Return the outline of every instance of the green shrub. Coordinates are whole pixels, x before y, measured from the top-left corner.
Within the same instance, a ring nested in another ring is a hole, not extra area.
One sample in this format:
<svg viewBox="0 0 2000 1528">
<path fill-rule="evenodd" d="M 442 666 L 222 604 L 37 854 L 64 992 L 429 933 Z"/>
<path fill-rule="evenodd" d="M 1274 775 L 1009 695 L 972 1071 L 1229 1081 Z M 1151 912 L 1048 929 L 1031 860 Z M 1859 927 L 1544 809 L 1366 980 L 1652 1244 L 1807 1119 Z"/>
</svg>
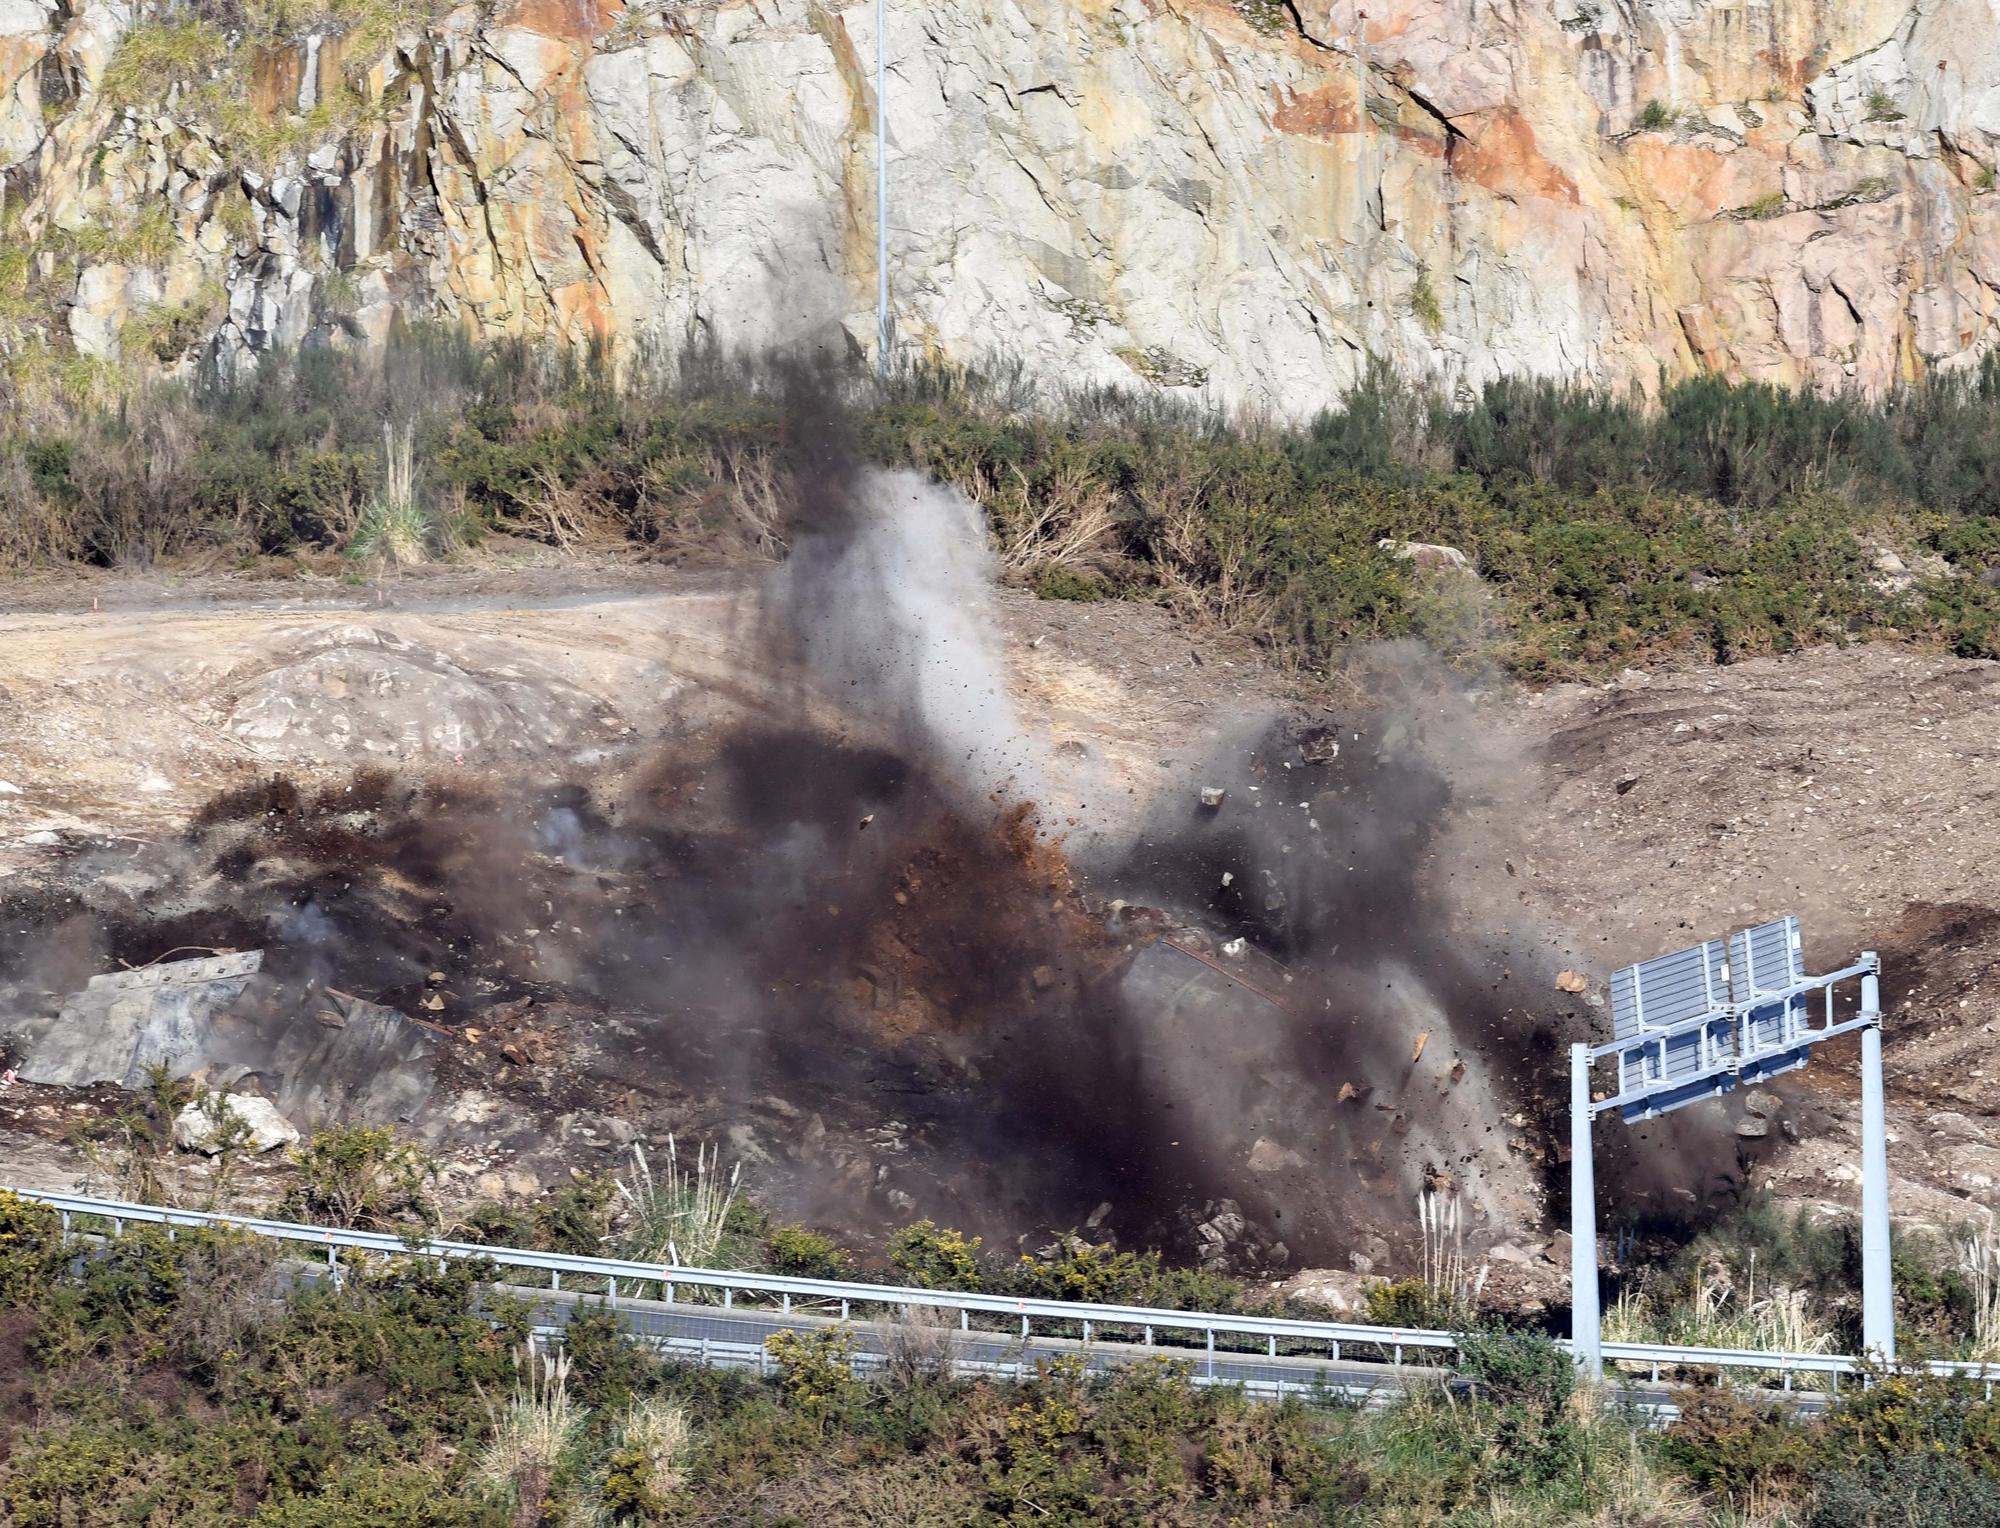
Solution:
<svg viewBox="0 0 2000 1528">
<path fill-rule="evenodd" d="M 1441 303 L 1431 281 L 1430 273 L 1427 266 L 1420 265 L 1410 296 L 1411 311 L 1426 332 L 1434 336 L 1442 332 L 1444 321 Z"/>
<path fill-rule="evenodd" d="M 1869 91 L 1866 104 L 1868 121 L 1889 123 L 1903 120 L 1904 115 L 1900 110 L 1893 95 L 1880 87 Z"/>
<path fill-rule="evenodd" d="M 770 1228 L 765 1239 L 766 1261 L 773 1271 L 802 1277 L 831 1279 L 843 1277 L 849 1270 L 852 1258 L 832 1238 L 802 1225 L 782 1224 Z"/>
<path fill-rule="evenodd" d="M 861 1390 L 852 1370 L 852 1336 L 838 1327 L 802 1332 L 782 1329 L 766 1338 L 765 1346 L 778 1365 L 778 1380 L 790 1404 L 810 1416 L 822 1418 L 845 1410 L 856 1400 Z"/>
<path fill-rule="evenodd" d="M 1239 429 L 1217 414 L 1151 393 L 1079 392 L 1039 397 L 1018 378 L 915 368 L 881 396 L 823 377 L 827 428 L 849 429 L 862 459 L 928 471 L 986 504 L 1009 565 L 1049 598 L 1137 597 L 1257 641 L 1281 664 L 1325 676 L 1357 642 L 1416 636 L 1473 671 L 1499 664 L 1530 680 L 1558 679 L 1685 652 L 1732 658 L 1891 632 L 1977 655 L 2000 651 L 2000 588 L 1979 579 L 1930 580 L 1903 595 L 1878 590 L 1860 539 L 1898 525 L 1969 572 L 1992 566 L 2000 521 L 2000 353 L 1967 376 L 1935 376 L 1879 402 L 1705 377 L 1665 382 L 1652 402 L 1619 390 L 1542 380 L 1495 380 L 1462 399 L 1373 366 L 1339 403 L 1302 428 Z M 199 552 L 288 554 L 336 547 L 415 558 L 502 527 L 557 543 L 614 536 L 670 556 L 780 556 L 798 471 L 779 380 L 695 354 L 670 383 L 642 375 L 620 390 L 602 359 L 410 328 L 371 359 L 320 350 L 273 356 L 240 380 L 134 393 L 112 408 L 79 401 L 50 425 L 0 424 L 0 489 L 24 508 L 0 521 L 0 559 L 139 563 Z M 1377 549 L 1382 538 L 1445 542 L 1466 551 L 1480 579 L 1435 579 Z M 383 418 L 408 426 L 385 441 Z"/>
<path fill-rule="evenodd" d="M 29 1302 L 45 1290 L 62 1265 L 61 1217 L 54 1210 L 0 1188 L 0 1303 L 11 1305 Z"/>
<path fill-rule="evenodd" d="M 283 1208 L 288 1215 L 320 1224 L 367 1229 L 394 1229 L 398 1224 L 435 1225 L 437 1214 L 429 1196 L 438 1176 L 437 1163 L 417 1146 L 399 1139 L 393 1127 L 335 1126 L 319 1130 L 290 1154 L 305 1180 L 286 1195 Z"/>
<path fill-rule="evenodd" d="M 898 1230 L 889 1239 L 887 1250 L 891 1263 L 907 1284 L 919 1288 L 934 1289 L 979 1290 L 982 1281 L 978 1257 L 982 1239 L 939 1226 L 927 1218 Z"/>
<path fill-rule="evenodd" d="M 586 1256 L 606 1256 L 605 1245 L 610 1236 L 610 1210 L 617 1190 L 613 1179 L 608 1174 L 584 1173 L 534 1209 L 537 1244 L 557 1252 Z"/>
<path fill-rule="evenodd" d="M 1873 1463 L 1859 1469 L 1833 1469 L 1817 1478 L 1811 1508 L 1805 1519 L 1807 1528 L 2000 1528 L 2000 1483 L 1959 1459 L 1934 1455 L 1914 1455 Z"/>
<path fill-rule="evenodd" d="M 1103 598 L 1103 589 L 1095 580 L 1084 574 L 1061 564 L 1048 563 L 1042 565 L 1034 574 L 1034 589 L 1040 599 L 1076 602 L 1093 602 Z"/>
<path fill-rule="evenodd" d="M 1781 1412 L 1769 1402 L 1750 1398 L 1732 1388 L 1705 1387 L 1676 1391 L 1672 1399 L 1679 1413 L 1660 1445 L 1662 1454 L 1702 1490 L 1719 1490 L 1738 1498 L 1755 1490 L 1783 1495 L 1790 1494 L 1806 1474 L 1811 1458 L 1810 1442 L 1800 1429 L 1787 1424 Z"/>
</svg>

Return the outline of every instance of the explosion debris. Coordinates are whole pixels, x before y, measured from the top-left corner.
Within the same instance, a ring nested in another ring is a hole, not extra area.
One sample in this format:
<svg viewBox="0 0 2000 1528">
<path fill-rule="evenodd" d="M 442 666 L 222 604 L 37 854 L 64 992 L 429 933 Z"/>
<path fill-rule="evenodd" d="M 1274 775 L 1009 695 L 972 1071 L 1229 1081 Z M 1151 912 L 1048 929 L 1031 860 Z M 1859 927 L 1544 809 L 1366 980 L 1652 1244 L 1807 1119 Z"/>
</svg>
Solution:
<svg viewBox="0 0 2000 1528">
<path fill-rule="evenodd" d="M 1016 715 L 986 601 L 991 572 L 974 506 L 914 475 L 857 472 L 834 445 L 801 474 L 790 555 L 737 631 L 768 691 L 733 718 L 658 740 L 634 766 L 571 765 L 532 782 L 364 772 L 322 787 L 279 777 L 218 795 L 149 859 L 151 891 L 123 902 L 106 889 L 50 933 L 124 960 L 198 937 L 266 949 L 238 1045 L 295 1124 L 349 1116 L 400 1121 L 438 1136 L 494 1129 L 483 1112 L 431 1107 L 432 1094 L 501 1089 L 510 1109 L 645 1117 L 652 1129 L 765 1130 L 776 1160 L 761 1187 L 785 1212 L 871 1233 L 914 1210 L 1005 1242 L 1079 1227 L 1234 1265 L 1334 1259 L 1407 1232 L 1412 1194 L 1448 1175 L 1474 1218 L 1510 1226 L 1542 1218 L 1537 1166 L 1496 1145 L 1489 1126 L 1534 1095 L 1549 1036 L 1493 994 L 1507 951 L 1467 947 L 1419 873 L 1448 794 L 1417 740 L 1389 726 L 1337 742 L 1331 727 L 1258 713 L 1218 719 L 1215 752 L 1172 776 L 1137 822 L 1091 807 L 1110 791 L 1055 768 Z M 371 1057 L 371 1076 L 311 1090 L 299 1079 L 348 1055 Z"/>
</svg>

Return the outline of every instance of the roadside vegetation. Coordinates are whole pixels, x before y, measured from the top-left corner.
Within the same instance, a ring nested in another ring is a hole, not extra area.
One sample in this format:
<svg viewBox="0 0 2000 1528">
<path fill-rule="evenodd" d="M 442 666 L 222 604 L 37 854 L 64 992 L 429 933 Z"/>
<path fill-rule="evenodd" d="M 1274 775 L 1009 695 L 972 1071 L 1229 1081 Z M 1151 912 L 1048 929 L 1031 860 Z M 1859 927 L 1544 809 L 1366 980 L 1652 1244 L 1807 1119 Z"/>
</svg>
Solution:
<svg viewBox="0 0 2000 1528">
<path fill-rule="evenodd" d="M 495 537 L 679 561 L 782 556 L 795 511 L 794 480 L 824 471 L 828 440 L 844 436 L 866 461 L 923 469 L 963 489 L 987 511 L 1004 576 L 1051 599 L 1142 599 L 1261 642 L 1281 664 L 1325 676 L 1369 639 L 1417 637 L 1461 664 L 1545 680 L 1682 655 L 1721 661 L 1819 643 L 1884 636 L 1944 644 L 1965 655 L 2000 656 L 2000 361 L 1875 402 L 1703 379 L 1666 385 L 1655 402 L 1554 382 L 1501 382 L 1458 400 L 1379 372 L 1307 426 L 1234 421 L 1152 396 L 1038 392 L 1015 375 L 913 370 L 881 393 L 847 375 L 802 376 L 695 355 L 615 381 L 608 365 L 412 330 L 376 362 L 326 351 L 274 358 L 237 386 L 158 385 L 94 407 L 0 417 L 0 567 L 192 562 L 347 577 L 436 558 Z M 1464 553 L 1476 576 L 1398 554 L 1381 542 L 1443 543 Z"/>
<path fill-rule="evenodd" d="M 1463 1380 L 1417 1382 L 1383 1410 L 1362 1410 L 1329 1396 L 1269 1405 L 1192 1382 L 1185 1366 L 1162 1357 L 1101 1378 L 1058 1360 L 1021 1385 L 949 1377 L 952 1332 L 911 1322 L 882 1367 L 857 1375 L 841 1328 L 772 1339 L 763 1375 L 683 1367 L 623 1340 L 609 1312 L 586 1303 L 559 1342 L 531 1341 L 527 1303 L 479 1291 L 482 1267 L 408 1256 L 350 1268 L 342 1282 L 296 1282 L 266 1244 L 215 1233 L 131 1228 L 118 1240 L 62 1242 L 54 1214 L 0 1192 L 0 1520 L 26 1528 L 123 1523 L 241 1522 L 263 1525 L 797 1524 L 828 1525 L 1328 1525 L 1695 1524 L 1849 1528 L 2000 1523 L 2000 1408 L 1975 1385 L 1890 1373 L 1840 1395 L 1822 1418 L 1791 1420 L 1725 1388 L 1680 1391 L 1681 1419 L 1663 1432 L 1643 1426 L 1608 1394 L 1577 1388 L 1566 1356 L 1541 1337 L 1491 1330 L 1469 1336 Z"/>
</svg>

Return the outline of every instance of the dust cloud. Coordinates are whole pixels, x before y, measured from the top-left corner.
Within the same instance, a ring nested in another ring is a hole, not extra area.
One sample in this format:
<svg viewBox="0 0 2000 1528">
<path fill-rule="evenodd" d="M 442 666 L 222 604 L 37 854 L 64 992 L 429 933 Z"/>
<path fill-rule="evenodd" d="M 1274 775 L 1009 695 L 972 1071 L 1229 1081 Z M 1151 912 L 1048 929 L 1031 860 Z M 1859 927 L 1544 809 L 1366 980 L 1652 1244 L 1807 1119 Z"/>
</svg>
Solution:
<svg viewBox="0 0 2000 1528">
<path fill-rule="evenodd" d="M 1243 1268 L 1338 1263 L 1409 1239 L 1413 1196 L 1427 1183 L 1463 1191 L 1489 1237 L 1539 1224 L 1546 1162 L 1539 1098 L 1554 1035 L 1519 991 L 1548 992 L 1529 954 L 1465 940 L 1426 871 L 1451 795 L 1435 757 L 1380 719 L 1251 713 L 1219 720 L 1216 756 L 1164 780 L 1141 822 L 1110 824 L 1051 794 L 1049 761 L 1016 712 L 990 600 L 993 572 L 980 512 L 957 494 L 914 475 L 861 469 L 818 417 L 798 417 L 790 554 L 744 619 L 744 664 L 776 698 L 710 730 L 662 741 L 637 763 L 524 780 L 368 775 L 313 791 L 279 780 L 220 797 L 151 861 L 147 896 L 98 906 L 85 946 L 143 962 L 174 942 L 268 944 L 267 970 L 298 987 L 300 1015 L 327 982 L 409 1011 L 446 991 L 441 1052 L 454 1086 L 494 1087 L 493 1063 L 469 1036 L 508 1021 L 540 1025 L 551 1051 L 509 1095 L 521 1109 L 617 1109 L 666 1124 L 766 1121 L 761 1171 L 779 1208 L 867 1233 L 927 1213 L 1006 1242 L 1074 1228 Z M 1072 865 L 1063 836 L 1079 826 L 1091 847 Z"/>
</svg>

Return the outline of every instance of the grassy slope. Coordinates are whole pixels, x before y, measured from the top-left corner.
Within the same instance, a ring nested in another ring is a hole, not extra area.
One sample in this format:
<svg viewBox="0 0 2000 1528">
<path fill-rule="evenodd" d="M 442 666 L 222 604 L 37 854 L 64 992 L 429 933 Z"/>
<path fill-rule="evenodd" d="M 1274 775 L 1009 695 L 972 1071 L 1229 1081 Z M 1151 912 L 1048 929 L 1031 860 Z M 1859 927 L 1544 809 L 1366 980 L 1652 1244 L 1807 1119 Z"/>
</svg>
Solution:
<svg viewBox="0 0 2000 1528">
<path fill-rule="evenodd" d="M 821 474 L 833 439 L 877 463 L 918 466 L 960 486 L 988 510 L 1007 573 L 1050 597 L 1159 599 L 1192 619 L 1254 633 L 1286 664 L 1325 673 L 1360 639 L 1417 636 L 1468 667 L 1496 663 L 1527 678 L 1562 677 L 1683 651 L 1727 659 L 1823 641 L 1890 635 L 1945 643 L 1968 656 L 2000 654 L 2000 366 L 1875 404 L 1703 380 L 1669 386 L 1656 406 L 1553 384 L 1498 384 L 1461 406 L 1383 375 L 1303 429 L 1243 428 L 1168 402 L 1119 396 L 1037 397 L 1016 381 L 935 374 L 905 376 L 880 398 L 845 378 L 686 362 L 675 380 L 613 387 L 601 369 L 509 348 L 481 352 L 436 334 L 409 334 L 379 366 L 324 353 L 273 362 L 254 383 L 195 396 L 169 389 L 33 427 L 0 425 L 0 564 L 143 561 L 200 551 L 313 558 L 357 544 L 384 497 L 385 463 L 409 432 L 433 552 L 500 529 L 562 544 L 617 542 L 669 557 L 778 553 L 788 528 L 793 473 Z M 1450 543 L 1473 558 L 1480 580 L 1429 573 L 1378 548 L 1382 538 Z M 1878 547 L 1895 548 L 1921 577 L 1891 590 L 1874 565 Z"/>
<path fill-rule="evenodd" d="M 1573 1391 L 1566 1357 L 1540 1339 L 1492 1336 L 1469 1343 L 1470 1394 L 1419 1385 L 1386 1411 L 1248 1403 L 1229 1391 L 1197 1390 L 1166 1362 L 1094 1382 L 1059 1364 L 1020 1388 L 943 1380 L 922 1339 L 877 1383 L 849 1379 L 837 1336 L 782 1345 L 769 1381 L 666 1365 L 621 1341 L 607 1315 L 583 1315 L 572 1327 L 560 1377 L 520 1346 L 528 1313 L 494 1301 L 475 1314 L 472 1268 L 415 1262 L 357 1271 L 344 1289 L 302 1288 L 273 1304 L 267 1247 L 201 1233 L 168 1240 L 147 1230 L 66 1259 L 50 1214 L 0 1194 L 0 1518 L 25 1528 L 122 1522 L 299 1525 L 552 1523 L 1061 1525 L 1739 1523 L 1744 1503 L 1761 1503 L 1757 1520 L 1842 1528 L 1874 1523 L 1978 1525 L 2000 1521 L 2000 1409 L 1969 1387 L 1892 1376 L 1810 1425 L 1788 1424 L 1717 1391 L 1683 1394 L 1684 1420 L 1665 1436 L 1641 1431 L 1597 1397 Z"/>
</svg>

